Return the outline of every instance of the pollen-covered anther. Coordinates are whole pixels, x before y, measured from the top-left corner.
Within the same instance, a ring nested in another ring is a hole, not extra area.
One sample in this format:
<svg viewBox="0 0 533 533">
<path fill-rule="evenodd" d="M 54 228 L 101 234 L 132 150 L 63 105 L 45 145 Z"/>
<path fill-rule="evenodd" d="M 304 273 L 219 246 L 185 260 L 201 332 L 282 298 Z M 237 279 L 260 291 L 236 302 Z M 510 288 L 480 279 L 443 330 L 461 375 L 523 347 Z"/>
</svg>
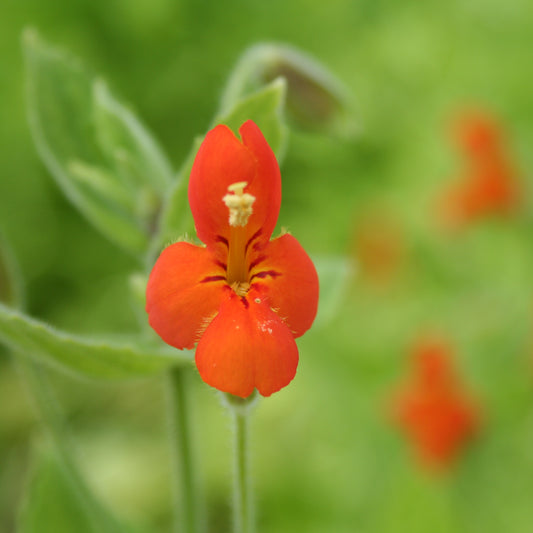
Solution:
<svg viewBox="0 0 533 533">
<path fill-rule="evenodd" d="M 256 199 L 254 196 L 248 193 L 244 193 L 244 189 L 247 185 L 247 182 L 237 182 L 228 186 L 228 193 L 222 198 L 229 211 L 229 222 L 230 226 L 246 226 L 247 223 L 250 216 L 253 212 L 252 206 Z"/>
</svg>

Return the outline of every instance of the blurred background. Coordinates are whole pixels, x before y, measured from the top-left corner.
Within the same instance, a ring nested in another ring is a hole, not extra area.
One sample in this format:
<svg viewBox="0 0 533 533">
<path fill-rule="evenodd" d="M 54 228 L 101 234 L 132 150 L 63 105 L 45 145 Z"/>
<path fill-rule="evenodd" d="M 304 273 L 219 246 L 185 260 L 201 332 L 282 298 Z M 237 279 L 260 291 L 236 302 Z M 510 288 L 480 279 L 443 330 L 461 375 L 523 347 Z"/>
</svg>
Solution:
<svg viewBox="0 0 533 533">
<path fill-rule="evenodd" d="M 0 8 L 1 103 L 0 154 L 0 229 L 19 263 L 28 313 L 71 332 L 121 335 L 138 328 L 129 300 L 128 275 L 139 268 L 134 259 L 107 241 L 69 204 L 39 160 L 27 125 L 21 31 L 30 24 L 48 41 L 69 50 L 106 81 L 144 120 L 178 169 L 196 136 L 207 131 L 230 72 L 246 48 L 261 41 L 284 42 L 311 54 L 340 78 L 355 100 L 360 132 L 350 138 L 292 127 L 282 170 L 284 193 L 280 219 L 319 263 L 347 258 L 355 265 L 337 295 L 323 282 L 322 307 L 315 327 L 299 341 L 301 363 L 294 383 L 258 405 L 253 422 L 253 470 L 258 509 L 258 530 L 265 533 L 528 532 L 533 531 L 533 223 L 531 198 L 533 159 L 533 4 L 526 0 L 412 1 L 362 0 L 304 1 L 130 1 L 4 0 Z M 164 382 L 156 379 L 109 385 L 81 381 L 56 373 L 50 376 L 66 414 L 80 465 L 97 494 L 122 518 L 149 531 L 170 531 L 171 507 Z M 420 337 L 435 334 L 446 340 L 460 387 L 474 403 L 479 422 L 475 437 L 462 439 L 457 454 L 436 472 L 423 463 L 412 440 L 390 416 L 392 397 L 413 375 L 412 347 Z M 8 351 L 0 347 L 0 531 L 14 531 L 21 504 L 37 501 L 61 531 L 66 506 L 54 461 Z M 194 396 L 196 454 L 200 462 L 210 533 L 228 531 L 230 518 L 231 454 L 229 421 L 214 393 L 195 375 Z M 497 139 L 487 154 L 459 128 L 471 124 Z M 514 193 L 494 192 L 493 182 L 512 184 Z"/>
</svg>

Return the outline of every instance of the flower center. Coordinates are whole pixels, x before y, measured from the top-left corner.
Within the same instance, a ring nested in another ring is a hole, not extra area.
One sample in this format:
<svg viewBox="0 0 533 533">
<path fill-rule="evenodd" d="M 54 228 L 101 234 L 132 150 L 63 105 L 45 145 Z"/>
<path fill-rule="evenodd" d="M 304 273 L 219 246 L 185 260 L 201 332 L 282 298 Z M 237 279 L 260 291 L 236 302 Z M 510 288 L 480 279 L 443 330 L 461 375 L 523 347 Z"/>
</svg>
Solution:
<svg viewBox="0 0 533 533">
<path fill-rule="evenodd" d="M 247 277 L 246 260 L 246 243 L 247 235 L 246 226 L 250 216 L 253 212 L 252 206 L 256 199 L 253 195 L 243 192 L 248 182 L 237 182 L 228 186 L 228 193 L 222 199 L 229 210 L 229 218 L 230 232 L 228 244 L 227 282 L 239 296 L 244 296 L 249 288 Z"/>
<path fill-rule="evenodd" d="M 231 287 L 237 295 L 242 297 L 246 295 L 251 285 L 247 282 L 235 282 L 231 284 Z"/>
</svg>

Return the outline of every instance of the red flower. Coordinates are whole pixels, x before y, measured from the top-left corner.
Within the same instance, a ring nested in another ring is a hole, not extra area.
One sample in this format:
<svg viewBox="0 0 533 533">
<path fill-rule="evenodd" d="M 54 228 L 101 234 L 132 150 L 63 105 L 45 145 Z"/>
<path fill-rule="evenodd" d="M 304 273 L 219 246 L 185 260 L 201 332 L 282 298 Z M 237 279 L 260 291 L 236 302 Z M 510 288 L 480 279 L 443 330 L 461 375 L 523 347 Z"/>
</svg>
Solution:
<svg viewBox="0 0 533 533">
<path fill-rule="evenodd" d="M 316 314 L 318 299 L 318 277 L 311 260 L 295 238 L 288 234 L 269 240 L 277 221 L 281 200 L 281 177 L 276 159 L 258 127 L 250 120 L 240 127 L 241 142 L 225 125 L 219 125 L 208 133 L 199 149 L 191 172 L 188 195 L 198 237 L 206 247 L 179 241 L 163 250 L 150 275 L 146 292 L 149 323 L 165 342 L 179 349 L 191 349 L 197 342 L 196 363 L 203 381 L 218 389 L 242 397 L 248 397 L 255 388 L 265 397 L 285 387 L 295 376 L 298 360 L 298 350 L 294 339 L 310 328 Z"/>
<path fill-rule="evenodd" d="M 417 346 L 414 359 L 414 375 L 395 399 L 393 414 L 396 421 L 405 431 L 412 440 L 422 460 L 426 465 L 436 467 L 448 465 L 458 453 L 466 440 L 475 433 L 479 425 L 478 412 L 473 403 L 461 389 L 460 384 L 454 371 L 448 347 L 442 343 L 426 341 Z"/>
<path fill-rule="evenodd" d="M 519 203 L 520 191 L 516 177 L 516 173 L 509 161 L 503 145 L 499 128 L 490 117 L 482 114 L 469 114 L 461 117 L 456 129 L 456 137 L 459 147 L 464 153 L 466 169 L 464 175 L 452 188 L 444 198 L 444 215 L 449 223 L 456 225 L 471 221 L 490 214 L 507 214 L 516 209 Z"/>
</svg>

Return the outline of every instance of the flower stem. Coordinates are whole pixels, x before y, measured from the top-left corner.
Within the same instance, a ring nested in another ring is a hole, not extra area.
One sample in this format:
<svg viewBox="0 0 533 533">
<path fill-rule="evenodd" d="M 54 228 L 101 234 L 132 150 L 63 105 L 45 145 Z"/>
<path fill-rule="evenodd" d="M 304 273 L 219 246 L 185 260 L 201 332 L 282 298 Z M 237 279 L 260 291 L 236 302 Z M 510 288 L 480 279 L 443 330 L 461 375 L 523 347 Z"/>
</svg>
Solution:
<svg viewBox="0 0 533 533">
<path fill-rule="evenodd" d="M 201 533 L 205 528 L 200 516 L 199 494 L 197 480 L 194 474 L 193 450 L 190 426 L 190 409 L 188 393 L 188 377 L 185 370 L 180 368 L 172 368 L 169 372 L 169 407 L 171 439 L 174 458 L 175 500 L 174 506 L 175 516 L 175 533 Z"/>
<path fill-rule="evenodd" d="M 253 533 L 254 529 L 254 516 L 248 447 L 249 447 L 249 419 L 248 410 L 233 406 L 232 412 L 234 427 L 234 485 L 233 489 L 234 525 L 234 533 Z"/>
</svg>

